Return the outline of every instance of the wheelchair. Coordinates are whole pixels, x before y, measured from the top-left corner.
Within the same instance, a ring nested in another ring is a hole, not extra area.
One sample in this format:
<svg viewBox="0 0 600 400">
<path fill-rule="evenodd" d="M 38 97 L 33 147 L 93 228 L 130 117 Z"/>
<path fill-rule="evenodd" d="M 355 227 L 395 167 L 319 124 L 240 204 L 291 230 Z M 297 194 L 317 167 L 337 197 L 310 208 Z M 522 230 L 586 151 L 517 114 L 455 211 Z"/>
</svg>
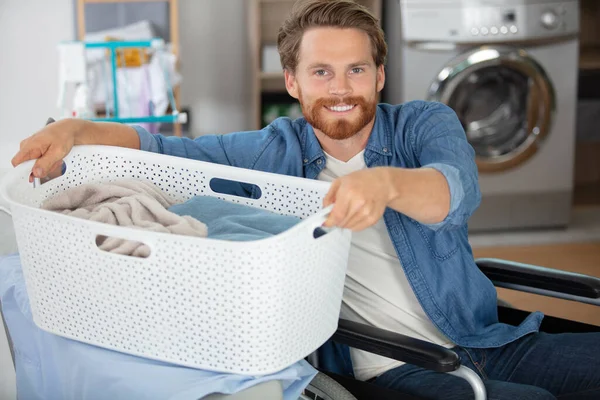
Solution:
<svg viewBox="0 0 600 400">
<path fill-rule="evenodd" d="M 473 389 L 476 400 L 486 399 L 485 387 L 480 379 L 473 371 L 461 365 L 461 361 L 457 354 L 450 349 L 392 332 L 345 320 L 340 320 L 336 331 L 331 339 L 336 342 L 408 363 L 437 372 L 453 374 L 467 380 Z M 485 275 L 498 287 L 590 304 L 600 306 L 600 278 L 538 266 L 491 258 L 476 259 L 476 264 Z M 420 399 L 414 396 L 380 387 L 368 382 L 361 381 L 320 370 L 299 400 L 396 400 L 400 399 L 415 400 Z M 270 381 L 232 395 L 213 394 L 203 398 L 207 400 L 283 400 L 283 390 L 278 381 Z M 599 332 L 600 327 L 555 317 L 545 316 L 540 330 L 550 333 L 571 332 Z M 499 301 L 498 313 L 501 322 L 518 325 L 529 313 L 512 307 L 504 302 Z M 315 352 L 306 359 L 319 370 L 318 357 Z M 4 325 L 10 348 L 10 337 L 4 323 Z"/>
</svg>

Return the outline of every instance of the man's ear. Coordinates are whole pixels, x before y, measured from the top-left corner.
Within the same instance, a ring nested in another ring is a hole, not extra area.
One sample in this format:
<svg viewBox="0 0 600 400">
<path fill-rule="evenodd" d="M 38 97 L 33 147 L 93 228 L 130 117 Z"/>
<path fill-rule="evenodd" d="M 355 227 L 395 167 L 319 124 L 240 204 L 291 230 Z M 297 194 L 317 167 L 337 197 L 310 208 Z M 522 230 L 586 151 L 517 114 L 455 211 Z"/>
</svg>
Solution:
<svg viewBox="0 0 600 400">
<path fill-rule="evenodd" d="M 299 99 L 298 84 L 296 80 L 295 75 L 287 69 L 285 69 L 284 72 L 284 76 L 286 89 L 289 94 L 295 99 Z"/>
<path fill-rule="evenodd" d="M 377 69 L 376 80 L 376 84 L 377 92 L 379 92 L 383 89 L 385 81 L 385 72 L 384 65 L 380 65 Z"/>
</svg>

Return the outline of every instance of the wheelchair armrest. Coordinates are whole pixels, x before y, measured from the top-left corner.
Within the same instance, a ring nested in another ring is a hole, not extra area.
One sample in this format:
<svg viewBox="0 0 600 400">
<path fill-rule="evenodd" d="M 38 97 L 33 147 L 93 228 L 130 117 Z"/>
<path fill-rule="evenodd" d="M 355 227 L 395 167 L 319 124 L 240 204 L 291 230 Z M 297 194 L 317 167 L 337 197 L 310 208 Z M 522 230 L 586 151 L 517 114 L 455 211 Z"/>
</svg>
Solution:
<svg viewBox="0 0 600 400">
<path fill-rule="evenodd" d="M 566 271 L 492 258 L 482 258 L 475 260 L 480 269 L 496 286 L 577 301 L 600 306 L 600 278 Z"/>
<path fill-rule="evenodd" d="M 359 349 L 438 372 L 451 372 L 457 370 L 461 365 L 460 359 L 456 353 L 441 346 L 393 332 L 351 321 L 340 319 L 338 325 L 338 329 L 332 337 L 334 341 Z"/>
</svg>

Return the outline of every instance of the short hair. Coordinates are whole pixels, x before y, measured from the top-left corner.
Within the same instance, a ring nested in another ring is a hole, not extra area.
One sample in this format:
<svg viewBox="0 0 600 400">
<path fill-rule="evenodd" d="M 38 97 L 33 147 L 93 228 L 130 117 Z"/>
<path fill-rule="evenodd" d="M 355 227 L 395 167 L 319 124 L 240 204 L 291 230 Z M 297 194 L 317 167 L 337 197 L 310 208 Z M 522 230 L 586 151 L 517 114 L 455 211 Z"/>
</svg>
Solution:
<svg viewBox="0 0 600 400">
<path fill-rule="evenodd" d="M 281 26 L 278 32 L 277 44 L 283 69 L 294 73 L 298 63 L 298 55 L 302 38 L 306 30 L 315 27 L 355 28 L 363 31 L 370 37 L 373 58 L 376 66 L 385 65 L 387 54 L 387 46 L 384 33 L 377 18 L 365 7 L 351 0 L 299 0 L 294 5 L 291 13 Z"/>
</svg>

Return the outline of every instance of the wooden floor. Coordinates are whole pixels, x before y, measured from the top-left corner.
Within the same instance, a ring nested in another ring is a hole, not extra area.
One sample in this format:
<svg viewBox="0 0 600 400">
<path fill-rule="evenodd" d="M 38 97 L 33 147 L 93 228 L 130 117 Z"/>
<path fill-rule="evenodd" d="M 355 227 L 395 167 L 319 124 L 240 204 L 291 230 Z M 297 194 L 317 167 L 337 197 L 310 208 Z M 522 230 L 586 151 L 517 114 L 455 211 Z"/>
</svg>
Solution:
<svg viewBox="0 0 600 400">
<path fill-rule="evenodd" d="M 600 277 L 600 242 L 593 243 L 580 243 L 526 246 L 521 246 L 478 248 L 473 249 L 474 257 L 494 257 L 559 269 Z M 509 290 L 498 288 L 499 297 L 509 302 L 517 308 L 529 311 L 541 311 L 546 314 L 593 324 L 600 326 L 600 307 L 599 307 Z"/>
</svg>

